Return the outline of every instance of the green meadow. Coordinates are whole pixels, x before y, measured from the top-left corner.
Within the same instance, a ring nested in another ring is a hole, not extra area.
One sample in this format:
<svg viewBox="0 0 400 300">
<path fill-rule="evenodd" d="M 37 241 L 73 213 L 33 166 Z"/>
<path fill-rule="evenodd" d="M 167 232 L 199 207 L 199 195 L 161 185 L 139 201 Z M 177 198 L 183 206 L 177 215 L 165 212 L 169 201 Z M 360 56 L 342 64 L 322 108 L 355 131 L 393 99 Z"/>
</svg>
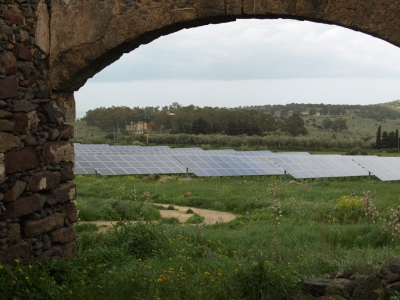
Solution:
<svg viewBox="0 0 400 300">
<path fill-rule="evenodd" d="M 76 201 L 81 221 L 109 220 L 120 221 L 105 233 L 97 233 L 95 224 L 77 224 L 79 252 L 76 257 L 67 260 L 42 262 L 25 265 L 18 261 L 14 266 L 0 265 L 0 299 L 44 299 L 48 298 L 71 299 L 312 299 L 301 293 L 301 278 L 320 277 L 327 273 L 348 269 L 360 274 L 375 274 L 390 256 L 400 256 L 400 229 L 399 182 L 385 182 L 364 178 L 297 181 L 278 177 L 188 178 L 174 175 L 163 183 L 158 177 L 146 179 L 142 176 L 108 177 L 93 176 L 77 176 L 75 180 L 78 193 Z M 201 217 L 184 224 L 175 219 L 161 219 L 159 208 L 152 203 L 178 205 L 237 213 L 237 218 L 231 222 L 212 225 L 203 225 Z M 391 299 L 400 299 L 396 294 Z"/>
</svg>

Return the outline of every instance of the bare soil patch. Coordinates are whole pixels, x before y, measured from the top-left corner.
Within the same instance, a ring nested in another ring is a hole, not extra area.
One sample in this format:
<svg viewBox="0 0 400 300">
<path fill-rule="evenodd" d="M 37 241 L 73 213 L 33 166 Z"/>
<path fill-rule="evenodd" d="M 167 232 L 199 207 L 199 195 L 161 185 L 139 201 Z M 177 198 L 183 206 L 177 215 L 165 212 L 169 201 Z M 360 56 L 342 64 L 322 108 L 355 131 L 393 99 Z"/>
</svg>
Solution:
<svg viewBox="0 0 400 300">
<path fill-rule="evenodd" d="M 216 224 L 225 222 L 229 222 L 233 220 L 238 216 L 232 213 L 216 211 L 212 210 L 195 208 L 191 207 L 172 205 L 176 210 L 165 210 L 163 209 L 159 210 L 162 218 L 169 218 L 174 217 L 183 223 L 193 215 L 192 213 L 188 214 L 186 212 L 190 209 L 195 213 L 205 218 L 204 221 L 205 224 Z M 98 232 L 104 232 L 118 222 L 116 221 L 95 221 L 89 222 L 83 221 L 79 221 L 78 224 L 90 223 L 94 224 L 99 227 Z M 167 208 L 170 204 L 160 204 L 154 203 L 155 205 L 160 206 Z"/>
<path fill-rule="evenodd" d="M 184 222 L 194 214 L 187 214 L 186 211 L 190 209 L 195 213 L 205 218 L 204 223 L 207 224 L 215 224 L 223 222 L 229 222 L 235 219 L 236 215 L 231 213 L 225 212 L 216 211 L 212 210 L 195 208 L 191 207 L 172 205 L 176 210 L 160 210 L 160 213 L 163 218 L 167 218 L 174 217 L 178 218 L 180 222 Z M 156 205 L 166 207 L 170 206 L 167 204 L 161 204 L 153 203 Z"/>
</svg>

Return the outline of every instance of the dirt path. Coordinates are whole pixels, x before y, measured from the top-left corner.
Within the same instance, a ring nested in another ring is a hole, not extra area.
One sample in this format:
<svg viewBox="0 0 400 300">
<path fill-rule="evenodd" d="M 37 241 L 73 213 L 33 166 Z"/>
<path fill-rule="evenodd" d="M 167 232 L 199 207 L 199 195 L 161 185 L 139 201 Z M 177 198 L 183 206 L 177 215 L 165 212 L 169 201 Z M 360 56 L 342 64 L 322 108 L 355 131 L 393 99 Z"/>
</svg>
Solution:
<svg viewBox="0 0 400 300">
<path fill-rule="evenodd" d="M 231 213 L 195 208 L 191 207 L 172 205 L 176 210 L 160 210 L 160 213 L 163 218 L 167 218 L 174 217 L 178 218 L 180 222 L 184 222 L 194 214 L 186 214 L 187 209 L 191 209 L 195 213 L 205 218 L 204 223 L 207 224 L 215 224 L 223 222 L 229 222 L 235 219 L 236 215 Z M 165 204 L 161 204 L 153 203 L 159 206 L 167 207 L 170 205 Z"/>
<path fill-rule="evenodd" d="M 229 222 L 235 219 L 237 215 L 230 213 L 196 208 L 183 206 L 172 205 L 176 210 L 165 210 L 163 209 L 159 210 L 162 218 L 169 218 L 173 217 L 177 218 L 180 222 L 184 222 L 194 214 L 187 214 L 186 212 L 189 208 L 195 213 L 205 218 L 204 221 L 205 224 L 215 224 L 223 222 Z M 99 232 L 105 232 L 109 228 L 113 226 L 117 221 L 97 221 L 89 222 L 81 221 L 77 224 L 92 223 L 99 227 Z M 166 208 L 171 205 L 165 204 L 159 204 L 155 203 L 153 205 L 162 206 Z"/>
</svg>

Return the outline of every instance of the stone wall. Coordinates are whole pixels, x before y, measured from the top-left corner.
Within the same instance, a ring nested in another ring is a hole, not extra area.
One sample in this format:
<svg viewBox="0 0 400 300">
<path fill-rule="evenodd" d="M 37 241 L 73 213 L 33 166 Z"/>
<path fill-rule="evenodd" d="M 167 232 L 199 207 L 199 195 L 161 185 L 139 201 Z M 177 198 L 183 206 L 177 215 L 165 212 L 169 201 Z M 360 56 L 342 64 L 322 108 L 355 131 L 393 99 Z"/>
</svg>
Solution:
<svg viewBox="0 0 400 300">
<path fill-rule="evenodd" d="M 47 257 L 70 257 L 76 254 L 75 229 L 71 225 L 77 218 L 75 203 L 76 187 L 71 181 L 74 177 L 74 155 L 73 146 L 68 140 L 73 137 L 73 127 L 64 123 L 74 116 L 74 104 L 72 95 L 51 94 L 48 77 L 49 69 L 49 32 L 50 0 L 0 0 L 0 261 L 11 261 L 17 258 L 30 259 L 41 259 Z"/>
</svg>

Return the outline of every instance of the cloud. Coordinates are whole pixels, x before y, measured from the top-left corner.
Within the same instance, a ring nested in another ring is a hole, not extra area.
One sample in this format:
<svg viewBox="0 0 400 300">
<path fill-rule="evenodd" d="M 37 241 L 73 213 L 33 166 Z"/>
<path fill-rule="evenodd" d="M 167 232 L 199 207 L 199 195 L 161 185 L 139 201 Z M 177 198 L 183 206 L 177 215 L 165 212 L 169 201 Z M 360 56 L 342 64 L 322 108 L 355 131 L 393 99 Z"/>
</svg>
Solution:
<svg viewBox="0 0 400 300">
<path fill-rule="evenodd" d="M 128 82 L 134 80 L 174 79 L 197 80 L 238 80 L 261 79 L 305 78 L 400 78 L 400 49 L 388 43 L 364 34 L 336 26 L 289 20 L 240 20 L 235 22 L 187 29 L 160 38 L 129 53 L 91 79 L 92 82 Z"/>
</svg>

